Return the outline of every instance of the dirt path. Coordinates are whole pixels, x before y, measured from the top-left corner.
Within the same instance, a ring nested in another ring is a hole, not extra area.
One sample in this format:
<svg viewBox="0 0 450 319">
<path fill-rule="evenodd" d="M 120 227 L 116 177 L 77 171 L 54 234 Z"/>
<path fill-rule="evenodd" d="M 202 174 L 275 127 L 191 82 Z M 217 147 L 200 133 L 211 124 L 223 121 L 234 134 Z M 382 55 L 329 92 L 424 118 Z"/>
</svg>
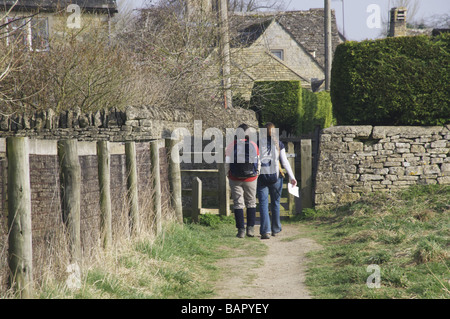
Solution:
<svg viewBox="0 0 450 319">
<path fill-rule="evenodd" d="M 218 266 L 223 268 L 227 273 L 224 277 L 216 286 L 217 295 L 214 297 L 220 299 L 225 298 L 236 299 L 240 298 L 257 299 L 309 299 L 311 297 L 304 283 L 305 279 L 306 261 L 305 253 L 321 248 L 313 239 L 305 238 L 299 225 L 283 225 L 283 229 L 280 235 L 263 241 L 268 247 L 267 255 L 260 257 L 249 257 L 244 254 L 239 253 L 238 257 L 223 259 Z M 259 228 L 255 226 L 255 232 L 259 233 Z"/>
</svg>

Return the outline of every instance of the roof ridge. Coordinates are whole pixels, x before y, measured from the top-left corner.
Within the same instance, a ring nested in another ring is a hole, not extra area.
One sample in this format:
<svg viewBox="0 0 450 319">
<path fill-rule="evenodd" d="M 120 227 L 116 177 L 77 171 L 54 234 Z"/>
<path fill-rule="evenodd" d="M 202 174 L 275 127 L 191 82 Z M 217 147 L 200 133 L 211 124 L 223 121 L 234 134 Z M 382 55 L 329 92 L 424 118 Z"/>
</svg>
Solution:
<svg viewBox="0 0 450 319">
<path fill-rule="evenodd" d="M 316 57 L 312 55 L 310 51 L 300 42 L 296 38 L 289 29 L 288 29 L 284 26 L 282 22 L 278 21 L 276 21 L 280 26 L 292 39 L 294 41 L 298 44 L 300 48 L 302 48 L 306 55 L 309 56 L 316 65 L 323 70 L 324 70 L 324 68 L 319 62 Z"/>
<path fill-rule="evenodd" d="M 286 14 L 299 13 L 324 12 L 324 8 L 311 8 L 308 10 L 296 10 L 276 11 L 251 11 L 243 12 L 237 11 L 231 12 L 232 15 L 241 16 L 273 16 Z"/>
</svg>

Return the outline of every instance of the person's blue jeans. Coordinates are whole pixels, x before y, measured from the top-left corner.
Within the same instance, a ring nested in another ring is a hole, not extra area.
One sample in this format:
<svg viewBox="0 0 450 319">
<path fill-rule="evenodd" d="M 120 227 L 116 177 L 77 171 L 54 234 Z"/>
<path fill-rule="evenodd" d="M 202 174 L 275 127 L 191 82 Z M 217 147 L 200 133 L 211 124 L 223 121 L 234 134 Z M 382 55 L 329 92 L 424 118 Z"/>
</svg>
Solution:
<svg viewBox="0 0 450 319">
<path fill-rule="evenodd" d="M 281 195 L 283 184 L 283 178 L 280 176 L 277 181 L 273 184 L 268 186 L 263 186 L 258 181 L 257 190 L 257 196 L 259 201 L 260 211 L 260 234 L 273 233 L 278 233 L 281 231 L 280 210 L 280 203 Z M 269 194 L 270 196 L 271 202 L 270 205 L 271 217 L 270 219 L 269 212 Z"/>
</svg>

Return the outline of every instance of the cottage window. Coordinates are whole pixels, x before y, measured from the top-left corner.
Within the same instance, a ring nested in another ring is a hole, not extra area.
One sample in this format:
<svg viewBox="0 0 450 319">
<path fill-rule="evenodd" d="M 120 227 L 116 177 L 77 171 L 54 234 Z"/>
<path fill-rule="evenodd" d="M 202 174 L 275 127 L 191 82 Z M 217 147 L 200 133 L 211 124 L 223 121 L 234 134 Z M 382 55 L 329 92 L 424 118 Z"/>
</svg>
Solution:
<svg viewBox="0 0 450 319">
<path fill-rule="evenodd" d="M 42 51 L 48 51 L 49 47 L 49 31 L 48 18 L 34 17 L 35 18 L 21 17 L 6 17 L 6 45 L 22 45 L 31 51 L 41 52 Z"/>
<path fill-rule="evenodd" d="M 22 45 L 27 46 L 28 40 L 26 29 L 27 29 L 27 24 L 26 19 L 22 18 L 11 18 L 7 17 L 5 20 L 6 28 L 6 43 L 9 47 L 9 45 Z"/>
<path fill-rule="evenodd" d="M 271 50 L 271 53 L 275 56 L 281 60 L 284 60 L 284 50 L 280 49 L 275 49 Z"/>
<path fill-rule="evenodd" d="M 49 48 L 49 31 L 48 18 L 34 18 L 31 22 L 30 30 L 32 39 L 31 48 L 34 51 L 47 51 Z"/>
</svg>

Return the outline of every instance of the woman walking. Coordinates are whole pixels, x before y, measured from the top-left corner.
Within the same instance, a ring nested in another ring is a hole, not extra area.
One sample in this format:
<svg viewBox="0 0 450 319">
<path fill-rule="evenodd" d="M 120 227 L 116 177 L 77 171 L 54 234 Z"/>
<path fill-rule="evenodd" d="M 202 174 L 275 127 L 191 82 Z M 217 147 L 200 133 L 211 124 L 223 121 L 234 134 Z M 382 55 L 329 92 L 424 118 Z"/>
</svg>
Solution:
<svg viewBox="0 0 450 319">
<path fill-rule="evenodd" d="M 277 139 L 275 132 L 275 125 L 269 122 L 265 126 L 267 133 L 267 140 L 262 142 L 260 138 L 261 166 L 261 174 L 258 179 L 257 186 L 257 195 L 260 207 L 260 229 L 261 239 L 270 239 L 270 233 L 273 237 L 282 230 L 280 216 L 280 203 L 284 174 L 281 170 L 280 162 L 287 172 L 289 177 L 290 182 L 294 187 L 297 183 L 294 174 L 286 156 L 285 145 Z M 271 201 L 270 205 L 271 219 L 269 216 L 269 194 Z"/>
<path fill-rule="evenodd" d="M 257 178 L 260 170 L 259 151 L 257 144 L 250 140 L 248 133 L 249 127 L 245 124 L 241 124 L 238 128 L 234 137 L 234 141 L 227 146 L 226 151 L 226 169 L 228 176 L 233 202 L 233 208 L 236 222 L 236 226 L 238 230 L 237 237 L 241 238 L 245 237 L 244 207 L 247 209 L 247 236 L 254 237 L 254 229 L 256 213 L 256 198 Z"/>
</svg>

